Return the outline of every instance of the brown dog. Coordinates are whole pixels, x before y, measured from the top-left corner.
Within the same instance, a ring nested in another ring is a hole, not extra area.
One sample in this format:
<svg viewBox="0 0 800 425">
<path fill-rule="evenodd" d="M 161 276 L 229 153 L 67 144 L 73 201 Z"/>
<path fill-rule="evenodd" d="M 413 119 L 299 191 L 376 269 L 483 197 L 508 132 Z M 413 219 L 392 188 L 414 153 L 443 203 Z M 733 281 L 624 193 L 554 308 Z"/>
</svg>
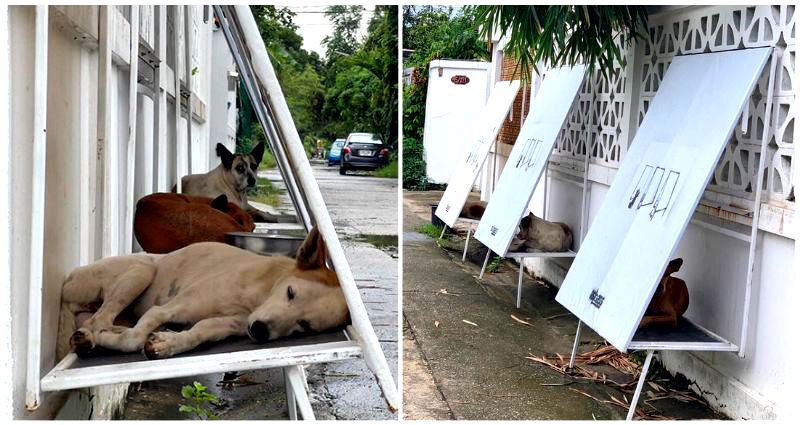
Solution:
<svg viewBox="0 0 800 425">
<path fill-rule="evenodd" d="M 484 213 L 488 203 L 484 201 L 476 201 L 472 202 L 466 202 L 463 207 L 460 216 L 465 218 L 479 220 L 481 219 Z"/>
<path fill-rule="evenodd" d="M 137 202 L 134 220 L 134 231 L 137 241 L 147 253 L 168 253 L 197 242 L 204 242 L 208 241 L 225 242 L 227 232 L 252 232 L 255 227 L 252 217 L 237 205 L 228 201 L 226 195 L 221 195 L 214 199 L 173 193 L 155 193 L 142 198 Z"/>
<path fill-rule="evenodd" d="M 639 326 L 639 328 L 652 324 L 668 324 L 673 327 L 677 327 L 679 318 L 687 311 L 689 303 L 689 295 L 687 285 L 682 279 L 670 276 L 671 274 L 680 270 L 683 262 L 683 258 L 678 258 L 669 262 L 662 278 Z"/>
<path fill-rule="evenodd" d="M 320 332 L 346 324 L 349 319 L 349 311 L 336 274 L 326 266 L 326 245 L 315 227 L 298 250 L 296 258 L 263 256 L 228 245 L 212 242 L 197 243 L 169 254 L 138 254 L 106 258 L 73 271 L 63 285 L 58 351 L 59 358 L 64 357 L 71 346 L 80 355 L 99 347 L 126 352 L 143 351 L 149 359 L 170 357 L 189 350 L 204 342 L 217 341 L 233 336 L 249 335 L 255 342 L 264 342 L 299 332 Z M 114 321 L 125 309 L 138 319 L 133 327 L 115 326 Z M 181 332 L 161 332 L 166 324 L 179 324 L 189 328 Z M 90 313 L 90 319 L 82 321 Z"/>
</svg>

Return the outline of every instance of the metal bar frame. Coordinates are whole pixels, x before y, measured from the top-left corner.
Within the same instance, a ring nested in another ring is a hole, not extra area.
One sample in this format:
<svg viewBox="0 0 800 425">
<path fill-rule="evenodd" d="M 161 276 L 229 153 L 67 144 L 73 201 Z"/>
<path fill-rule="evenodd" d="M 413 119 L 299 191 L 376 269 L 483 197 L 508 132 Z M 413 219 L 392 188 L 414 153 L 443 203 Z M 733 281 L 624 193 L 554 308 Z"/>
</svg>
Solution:
<svg viewBox="0 0 800 425">
<path fill-rule="evenodd" d="M 122 253 L 131 254 L 133 246 L 133 213 L 135 202 L 135 178 L 137 122 L 138 106 L 138 83 L 139 43 L 139 5 L 130 5 L 130 57 L 129 80 L 129 103 L 128 107 L 129 115 L 129 127 L 128 131 L 129 137 L 127 143 L 126 192 L 123 236 L 124 234 Z"/>
<path fill-rule="evenodd" d="M 186 170 L 187 174 L 192 174 L 192 103 L 193 97 L 192 70 L 192 45 L 193 37 L 191 13 L 191 5 L 185 5 L 183 14 L 184 34 L 184 47 L 185 83 L 187 95 L 186 142 L 185 140 L 187 150 L 186 159 Z"/>
<path fill-rule="evenodd" d="M 251 11 L 248 6 L 214 6 L 222 26 L 236 31 L 226 31 L 226 36 L 230 33 L 238 33 L 248 49 L 249 57 L 241 57 L 237 61 L 244 61 L 248 58 L 255 75 L 246 77 L 250 82 L 248 92 L 252 98 L 259 94 L 249 90 L 259 88 L 265 91 L 265 102 L 256 102 L 254 106 L 256 110 L 263 109 L 258 118 L 270 118 L 261 122 L 263 127 L 273 124 L 280 141 L 285 142 L 286 155 L 292 170 L 296 175 L 304 196 L 303 206 L 307 207 L 314 224 L 320 232 L 327 244 L 330 261 L 338 276 L 350 313 L 356 341 L 361 346 L 367 366 L 375 375 L 390 410 L 395 411 L 400 404 L 400 397 L 386 360 L 368 316 L 345 255 L 309 163 L 273 68 Z M 257 82 L 257 87 L 251 87 Z"/>
<path fill-rule="evenodd" d="M 35 6 L 34 74 L 33 101 L 33 144 L 32 185 L 31 226 L 30 233 L 31 237 L 29 271 L 30 280 L 28 310 L 27 349 L 27 360 L 26 375 L 27 383 L 25 403 L 29 411 L 36 409 L 40 402 L 40 376 L 42 319 L 41 315 L 42 307 L 44 240 L 44 218 L 46 171 L 46 153 L 47 143 L 46 130 L 47 120 L 49 13 L 49 6 Z"/>
<path fill-rule="evenodd" d="M 773 104 L 774 84 L 777 61 L 777 53 L 773 47 L 771 54 L 770 66 L 763 131 L 760 152 L 758 176 L 753 205 L 753 216 L 749 243 L 748 262 L 746 277 L 742 324 L 738 356 L 743 359 L 746 353 L 750 312 L 751 308 L 751 297 L 755 267 L 755 258 L 758 247 L 758 227 L 760 216 L 762 189 L 766 165 L 766 156 L 771 127 L 771 117 Z"/>
</svg>

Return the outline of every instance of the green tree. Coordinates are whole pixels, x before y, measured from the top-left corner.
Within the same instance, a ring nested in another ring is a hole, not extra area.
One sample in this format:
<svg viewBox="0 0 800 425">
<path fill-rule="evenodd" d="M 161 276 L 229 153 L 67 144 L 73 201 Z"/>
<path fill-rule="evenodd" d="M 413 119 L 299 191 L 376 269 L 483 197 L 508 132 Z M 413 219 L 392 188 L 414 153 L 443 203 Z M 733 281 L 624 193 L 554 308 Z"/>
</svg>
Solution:
<svg viewBox="0 0 800 425">
<path fill-rule="evenodd" d="M 413 51 L 405 61 L 404 66 L 414 68 L 411 85 L 404 87 L 403 120 L 403 187 L 412 190 L 426 190 L 429 186 L 426 174 L 426 165 L 424 159 L 423 138 L 429 64 L 431 60 L 443 58 L 473 60 L 486 60 L 488 56 L 488 46 L 480 37 L 473 13 L 467 11 L 457 11 L 450 7 L 424 6 L 404 6 L 404 47 Z"/>
<path fill-rule="evenodd" d="M 326 7 L 325 16 L 333 23 L 333 30 L 331 35 L 324 37 L 322 43 L 326 48 L 326 59 L 330 62 L 336 58 L 342 56 L 348 56 L 354 54 L 357 50 L 359 46 L 357 35 L 364 8 L 363 6 L 355 5 L 351 6 L 345 5 L 334 5 Z"/>
<path fill-rule="evenodd" d="M 527 81 L 531 74 L 531 69 L 536 69 L 540 62 L 546 67 L 587 63 L 590 72 L 598 69 L 606 78 L 613 69 L 615 61 L 625 63 L 617 42 L 618 38 L 626 44 L 638 37 L 645 37 L 639 31 L 646 28 L 647 14 L 645 6 L 592 6 L 558 5 L 554 6 L 473 6 L 468 8 L 475 16 L 483 37 L 488 37 L 491 31 L 500 31 L 501 36 L 510 36 L 503 51 L 516 59 L 523 80 Z"/>
</svg>

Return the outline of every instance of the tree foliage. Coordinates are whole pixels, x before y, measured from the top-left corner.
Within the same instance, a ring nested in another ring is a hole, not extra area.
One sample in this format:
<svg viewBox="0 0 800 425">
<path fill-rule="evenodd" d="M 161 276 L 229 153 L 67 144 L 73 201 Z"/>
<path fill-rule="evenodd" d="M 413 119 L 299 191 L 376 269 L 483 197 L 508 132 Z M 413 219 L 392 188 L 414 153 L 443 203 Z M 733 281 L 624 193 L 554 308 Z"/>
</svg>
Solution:
<svg viewBox="0 0 800 425">
<path fill-rule="evenodd" d="M 412 83 L 404 88 L 403 119 L 403 187 L 412 190 L 424 190 L 430 187 L 426 175 L 426 165 L 424 159 L 423 138 L 429 64 L 431 60 L 440 59 L 486 60 L 488 56 L 488 45 L 480 38 L 474 16 L 470 12 L 458 13 L 451 7 L 429 6 L 404 6 L 403 17 L 404 33 L 404 48 L 413 51 L 404 62 L 405 68 L 413 67 Z"/>
<path fill-rule="evenodd" d="M 366 10 L 361 6 L 327 6 L 324 14 L 333 24 L 331 34 L 323 39 L 327 54 L 323 59 L 315 52 L 308 52 L 302 48 L 303 40 L 293 19 L 296 15 L 288 7 L 268 6 L 251 6 L 301 139 L 309 152 L 313 151 L 317 140 L 321 139 L 328 144 L 337 138 L 345 138 L 350 132 L 367 132 L 380 134 L 390 146 L 397 147 L 397 6 L 377 6 L 372 14 L 366 37 L 362 41 L 357 38 L 362 15 Z M 243 144 L 252 143 L 251 139 L 262 133 L 259 128 L 254 128 L 251 135 L 248 128 L 247 136 L 240 139 Z"/>
<path fill-rule="evenodd" d="M 618 36 L 626 44 L 638 37 L 644 37 L 638 30 L 646 28 L 647 14 L 645 6 L 614 6 L 560 5 L 540 6 L 472 6 L 468 8 L 474 14 L 481 29 L 481 35 L 487 39 L 494 31 L 510 38 L 503 51 L 514 57 L 518 64 L 516 72 L 521 74 L 523 81 L 527 81 L 533 69 L 538 69 L 539 63 L 549 67 L 587 63 L 590 73 L 597 68 L 607 79 L 609 72 L 613 71 L 615 61 L 624 64 L 625 60 L 617 43 Z"/>
</svg>

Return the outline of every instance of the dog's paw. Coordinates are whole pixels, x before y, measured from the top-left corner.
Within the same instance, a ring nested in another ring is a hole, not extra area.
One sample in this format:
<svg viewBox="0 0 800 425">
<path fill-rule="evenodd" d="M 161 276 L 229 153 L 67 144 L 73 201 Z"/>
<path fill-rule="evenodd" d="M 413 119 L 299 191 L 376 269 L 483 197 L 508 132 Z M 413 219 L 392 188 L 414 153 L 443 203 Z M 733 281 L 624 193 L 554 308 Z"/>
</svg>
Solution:
<svg viewBox="0 0 800 425">
<path fill-rule="evenodd" d="M 94 337 L 88 330 L 80 329 L 73 333 L 70 339 L 70 345 L 74 352 L 79 356 L 84 356 L 89 354 L 95 347 Z"/>
<path fill-rule="evenodd" d="M 151 360 L 169 358 L 174 354 L 172 348 L 174 345 L 174 340 L 176 333 L 172 332 L 152 332 L 149 336 L 143 347 L 143 352 L 146 358 Z"/>
</svg>

